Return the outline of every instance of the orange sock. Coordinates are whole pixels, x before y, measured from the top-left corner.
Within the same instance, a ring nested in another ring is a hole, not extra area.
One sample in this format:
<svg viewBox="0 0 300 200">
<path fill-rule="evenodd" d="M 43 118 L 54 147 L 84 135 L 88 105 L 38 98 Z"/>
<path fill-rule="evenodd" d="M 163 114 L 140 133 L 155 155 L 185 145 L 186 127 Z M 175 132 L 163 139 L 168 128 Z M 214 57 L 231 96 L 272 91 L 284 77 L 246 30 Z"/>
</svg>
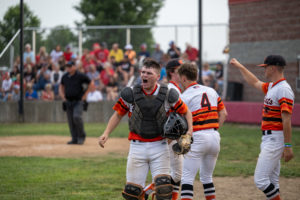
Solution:
<svg viewBox="0 0 300 200">
<path fill-rule="evenodd" d="M 279 193 L 278 195 L 271 199 L 272 200 L 281 200 Z"/>
<path fill-rule="evenodd" d="M 177 200 L 179 196 L 180 195 L 176 192 L 172 192 L 172 200 Z"/>
<path fill-rule="evenodd" d="M 185 198 L 180 199 L 183 200 L 191 200 L 193 199 Z"/>
<path fill-rule="evenodd" d="M 206 200 L 215 200 L 216 198 L 216 196 L 214 195 L 210 195 L 212 196 L 206 196 Z"/>
</svg>

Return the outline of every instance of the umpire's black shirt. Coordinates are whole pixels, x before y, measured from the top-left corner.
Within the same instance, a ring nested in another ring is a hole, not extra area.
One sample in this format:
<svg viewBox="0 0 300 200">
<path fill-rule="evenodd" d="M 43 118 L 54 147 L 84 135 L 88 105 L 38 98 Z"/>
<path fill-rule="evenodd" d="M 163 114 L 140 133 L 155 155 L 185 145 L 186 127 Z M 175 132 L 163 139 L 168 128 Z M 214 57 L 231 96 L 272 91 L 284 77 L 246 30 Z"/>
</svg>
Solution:
<svg viewBox="0 0 300 200">
<path fill-rule="evenodd" d="M 83 95 L 84 95 L 84 91 L 83 84 L 89 84 L 91 81 L 88 76 L 87 76 L 84 74 L 77 71 L 76 71 L 74 75 L 71 76 L 68 72 L 62 76 L 61 84 L 64 86 L 65 94 L 65 98 L 69 101 L 80 101 Z"/>
</svg>

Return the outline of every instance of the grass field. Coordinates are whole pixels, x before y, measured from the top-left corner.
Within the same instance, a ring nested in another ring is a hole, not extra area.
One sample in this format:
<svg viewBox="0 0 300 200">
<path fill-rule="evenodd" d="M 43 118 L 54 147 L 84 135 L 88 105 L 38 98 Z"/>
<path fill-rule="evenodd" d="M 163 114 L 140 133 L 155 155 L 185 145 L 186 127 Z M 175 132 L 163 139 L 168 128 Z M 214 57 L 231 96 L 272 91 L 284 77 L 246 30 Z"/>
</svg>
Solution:
<svg viewBox="0 0 300 200">
<path fill-rule="evenodd" d="M 50 158 L 28 157 L 24 158 L 16 157 L 0 157 L 0 199 L 100 199 L 121 199 L 120 192 L 125 182 L 126 164 L 126 157 L 122 157 L 115 155 L 91 158 Z M 215 171 L 214 176 L 248 176 L 253 175 L 258 154 L 261 136 L 260 131 L 258 126 L 250 126 L 231 124 L 227 124 L 220 130 L 221 136 L 221 149 Z M 2 136 L 31 135 L 60 135 L 69 136 L 69 132 L 66 124 L 0 124 L 0 141 Z M 295 158 L 288 163 L 282 162 L 281 176 L 288 177 L 300 177 L 300 129 L 298 128 L 293 130 L 293 147 Z M 95 137 L 99 136 L 105 128 L 105 124 L 86 124 L 85 128 L 88 136 Z M 111 135 L 113 137 L 127 137 L 128 128 L 126 123 L 122 123 Z"/>
</svg>

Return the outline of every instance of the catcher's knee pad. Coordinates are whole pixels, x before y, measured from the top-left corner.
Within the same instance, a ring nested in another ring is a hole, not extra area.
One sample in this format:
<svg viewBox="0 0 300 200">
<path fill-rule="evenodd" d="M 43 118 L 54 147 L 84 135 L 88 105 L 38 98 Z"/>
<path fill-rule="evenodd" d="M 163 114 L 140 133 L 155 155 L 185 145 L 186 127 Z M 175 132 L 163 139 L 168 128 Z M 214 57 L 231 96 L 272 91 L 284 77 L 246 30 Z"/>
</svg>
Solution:
<svg viewBox="0 0 300 200">
<path fill-rule="evenodd" d="M 173 187 L 171 183 L 171 176 L 163 174 L 159 175 L 158 175 L 154 178 L 155 188 L 156 196 L 157 200 L 171 200 L 172 196 Z"/>
<path fill-rule="evenodd" d="M 139 185 L 133 183 L 127 182 L 125 186 L 125 188 L 123 192 L 122 193 L 122 197 L 123 195 L 124 199 L 129 200 L 142 200 L 143 198 L 143 187 Z"/>
</svg>

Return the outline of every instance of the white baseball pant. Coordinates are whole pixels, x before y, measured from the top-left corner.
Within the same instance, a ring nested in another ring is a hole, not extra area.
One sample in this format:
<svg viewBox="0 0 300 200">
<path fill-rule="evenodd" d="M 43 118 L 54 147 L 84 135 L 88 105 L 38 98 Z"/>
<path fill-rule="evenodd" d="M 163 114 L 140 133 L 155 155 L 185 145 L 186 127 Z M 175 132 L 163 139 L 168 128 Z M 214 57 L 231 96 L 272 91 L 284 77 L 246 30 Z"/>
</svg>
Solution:
<svg viewBox="0 0 300 200">
<path fill-rule="evenodd" d="M 170 163 L 169 152 L 167 142 L 164 138 L 164 140 L 154 142 L 150 142 L 130 141 L 130 148 L 127 163 L 127 172 L 126 174 L 127 182 L 131 182 L 145 187 L 145 184 L 148 172 L 150 169 L 152 176 L 152 182 L 154 181 L 154 177 L 160 174 L 165 174 L 170 175 Z"/>
<path fill-rule="evenodd" d="M 254 180 L 257 187 L 259 189 L 263 191 L 271 184 L 275 185 L 275 189 L 279 189 L 280 162 L 281 157 L 284 149 L 284 136 L 283 131 L 272 131 L 272 135 L 263 135 L 262 138 L 262 142 L 260 147 L 261 149 L 257 163 L 254 176 Z"/>
</svg>

